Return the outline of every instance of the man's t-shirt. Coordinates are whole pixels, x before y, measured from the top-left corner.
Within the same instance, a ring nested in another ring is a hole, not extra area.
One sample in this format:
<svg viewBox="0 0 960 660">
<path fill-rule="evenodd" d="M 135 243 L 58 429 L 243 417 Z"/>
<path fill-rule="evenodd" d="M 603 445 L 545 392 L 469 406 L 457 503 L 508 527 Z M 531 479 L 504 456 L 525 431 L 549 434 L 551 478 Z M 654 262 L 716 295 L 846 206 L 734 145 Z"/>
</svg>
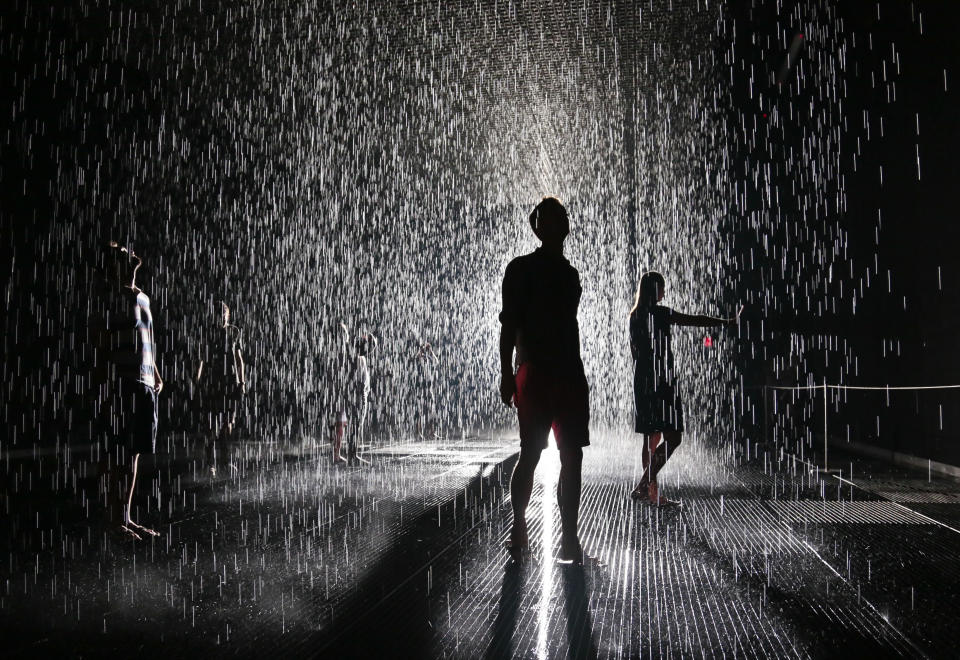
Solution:
<svg viewBox="0 0 960 660">
<path fill-rule="evenodd" d="M 95 380 L 102 385 L 117 379 L 140 382 L 150 387 L 155 387 L 155 348 L 153 336 L 153 323 L 149 297 L 144 293 L 124 288 L 117 295 L 110 291 L 104 295 L 104 302 L 90 318 L 91 331 L 96 335 L 95 341 L 101 356 L 98 366 L 101 376 Z"/>
<path fill-rule="evenodd" d="M 578 307 L 582 291 L 577 270 L 562 256 L 550 254 L 541 247 L 532 253 L 516 258 L 508 264 L 503 281 L 503 307 L 499 316 L 501 323 L 516 325 L 517 365 L 529 362 L 541 369 L 561 373 L 583 374 L 577 316 Z"/>
<path fill-rule="evenodd" d="M 154 334 L 152 314 L 150 308 L 150 298 L 141 291 L 136 294 L 134 312 L 135 326 L 139 336 L 139 343 L 140 365 L 138 381 L 152 388 L 156 387 L 155 374 L 155 351 Z"/>
</svg>

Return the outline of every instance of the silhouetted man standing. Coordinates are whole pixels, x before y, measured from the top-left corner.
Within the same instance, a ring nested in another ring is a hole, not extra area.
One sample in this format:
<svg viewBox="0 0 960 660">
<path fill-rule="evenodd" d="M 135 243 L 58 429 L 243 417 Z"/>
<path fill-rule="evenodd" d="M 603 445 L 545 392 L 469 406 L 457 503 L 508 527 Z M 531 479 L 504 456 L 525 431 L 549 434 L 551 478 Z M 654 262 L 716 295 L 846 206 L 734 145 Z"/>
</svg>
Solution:
<svg viewBox="0 0 960 660">
<path fill-rule="evenodd" d="M 583 555 L 578 536 L 578 514 L 581 490 L 582 447 L 589 445 L 589 396 L 581 358 L 577 314 L 581 291 L 578 273 L 563 256 L 563 242 L 569 232 L 569 220 L 566 210 L 557 198 L 547 197 L 540 202 L 528 218 L 534 232 L 543 244 L 533 253 L 516 258 L 507 266 L 503 282 L 503 308 L 500 315 L 501 398 L 507 406 L 516 401 L 522 449 L 511 480 L 511 498 L 514 518 L 508 548 L 515 561 L 529 545 L 525 514 L 532 492 L 534 471 L 552 428 L 560 454 L 561 464 L 558 487 L 558 498 L 562 528 L 559 559 L 563 561 L 581 563 Z M 512 362 L 514 347 L 516 351 L 516 373 Z"/>
</svg>

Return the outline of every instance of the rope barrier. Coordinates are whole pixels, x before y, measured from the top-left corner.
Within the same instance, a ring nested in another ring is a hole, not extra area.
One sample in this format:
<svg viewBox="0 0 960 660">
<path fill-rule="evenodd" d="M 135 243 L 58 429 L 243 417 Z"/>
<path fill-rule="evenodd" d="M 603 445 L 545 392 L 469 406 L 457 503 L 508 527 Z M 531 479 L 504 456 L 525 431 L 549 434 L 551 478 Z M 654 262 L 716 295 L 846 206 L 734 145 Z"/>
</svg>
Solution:
<svg viewBox="0 0 960 660">
<path fill-rule="evenodd" d="M 823 422 L 823 438 L 824 442 L 823 451 L 824 471 L 829 471 L 828 456 L 828 420 L 829 410 L 828 405 L 827 390 L 881 391 L 881 392 L 900 391 L 944 390 L 955 389 L 960 389 L 960 385 L 920 386 L 864 386 L 832 385 L 825 382 L 818 385 L 796 386 L 778 386 L 764 385 L 763 403 L 764 407 L 764 434 L 769 424 L 767 409 L 767 390 L 792 391 L 801 391 L 820 390 L 824 391 Z"/>
<path fill-rule="evenodd" d="M 951 389 L 960 389 L 960 385 L 920 386 L 853 386 L 841 385 L 819 384 L 821 385 L 803 386 L 764 386 L 765 389 L 796 391 L 805 390 L 821 390 L 825 388 L 841 390 L 889 391 L 924 390 Z"/>
</svg>

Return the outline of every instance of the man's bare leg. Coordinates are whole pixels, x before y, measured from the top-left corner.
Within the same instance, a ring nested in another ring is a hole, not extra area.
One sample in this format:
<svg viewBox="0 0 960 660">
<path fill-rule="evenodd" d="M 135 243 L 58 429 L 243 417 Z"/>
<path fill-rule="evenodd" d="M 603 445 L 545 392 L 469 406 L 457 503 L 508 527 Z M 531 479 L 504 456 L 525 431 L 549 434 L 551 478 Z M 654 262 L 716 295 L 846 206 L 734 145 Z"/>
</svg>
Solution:
<svg viewBox="0 0 960 660">
<path fill-rule="evenodd" d="M 126 504 L 124 511 L 124 519 L 121 529 L 139 540 L 141 538 L 135 529 L 152 536 L 159 536 L 158 532 L 143 526 L 133 521 L 131 515 L 132 499 L 137 477 L 139 453 L 133 456 L 132 463 L 132 476 Z"/>
<path fill-rule="evenodd" d="M 557 490 L 558 502 L 561 520 L 561 537 L 560 560 L 582 563 L 583 555 L 578 536 L 578 519 L 582 485 L 582 463 L 583 453 L 581 447 L 560 449 L 560 457 L 561 465 Z"/>
<path fill-rule="evenodd" d="M 522 449 L 512 475 L 510 486 L 510 494 L 513 513 L 513 522 L 507 547 L 513 559 L 519 559 L 520 555 L 529 545 L 527 531 L 527 525 L 525 515 L 532 494 L 535 469 L 541 457 L 542 449 Z"/>
</svg>

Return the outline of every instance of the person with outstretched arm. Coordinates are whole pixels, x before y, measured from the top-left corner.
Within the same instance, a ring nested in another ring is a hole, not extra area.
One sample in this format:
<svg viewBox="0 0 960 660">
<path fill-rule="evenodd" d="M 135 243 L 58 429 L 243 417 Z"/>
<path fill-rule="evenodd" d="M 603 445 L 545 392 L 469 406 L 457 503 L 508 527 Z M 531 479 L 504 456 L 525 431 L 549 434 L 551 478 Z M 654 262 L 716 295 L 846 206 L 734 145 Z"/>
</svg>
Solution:
<svg viewBox="0 0 960 660">
<path fill-rule="evenodd" d="M 657 475 L 681 442 L 684 429 L 683 409 L 675 370 L 671 339 L 671 326 L 700 327 L 730 326 L 738 323 L 739 313 L 731 318 L 720 318 L 703 315 L 688 315 L 659 304 L 664 297 L 665 281 L 661 274 L 651 271 L 642 276 L 638 286 L 635 303 L 630 312 L 629 323 L 630 343 L 634 364 L 635 431 L 644 435 L 642 454 L 643 476 L 630 495 L 635 499 L 648 498 L 652 504 L 659 506 L 677 504 L 659 493 Z"/>
</svg>

